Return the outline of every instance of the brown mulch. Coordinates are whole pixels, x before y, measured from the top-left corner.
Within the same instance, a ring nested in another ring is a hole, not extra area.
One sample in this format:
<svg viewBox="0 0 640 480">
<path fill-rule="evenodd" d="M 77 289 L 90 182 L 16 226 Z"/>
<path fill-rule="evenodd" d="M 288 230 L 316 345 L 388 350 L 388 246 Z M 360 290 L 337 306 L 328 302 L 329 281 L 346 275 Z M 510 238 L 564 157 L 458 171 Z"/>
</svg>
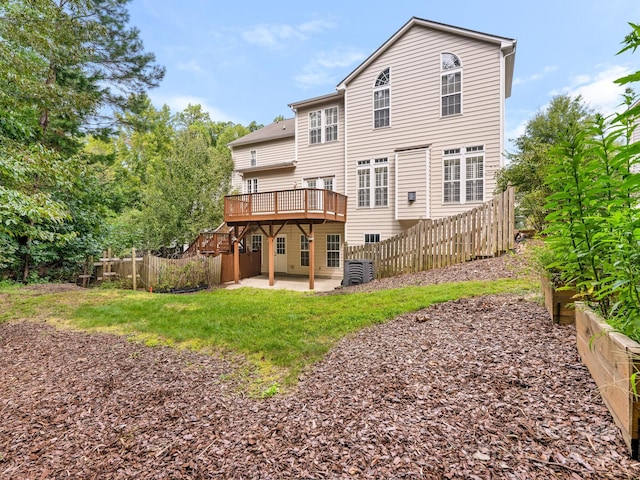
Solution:
<svg viewBox="0 0 640 480">
<path fill-rule="evenodd" d="M 455 301 L 438 305 L 359 332 L 344 339 L 304 377 L 294 391 L 265 400 L 251 399 L 242 394 L 240 371 L 244 368 L 231 360 L 164 348 L 147 348 L 117 336 L 57 330 L 45 323 L 23 322 L 0 324 L 0 479 L 73 478 L 195 478 L 268 478 L 581 479 L 626 479 L 640 476 L 640 464 L 629 459 L 620 435 L 576 351 L 574 328 L 553 325 L 542 307 L 517 295 L 502 295 Z M 505 258 L 465 265 L 491 277 L 507 275 L 506 268 L 496 267 Z M 450 273 L 432 272 L 429 282 L 442 281 Z"/>
</svg>

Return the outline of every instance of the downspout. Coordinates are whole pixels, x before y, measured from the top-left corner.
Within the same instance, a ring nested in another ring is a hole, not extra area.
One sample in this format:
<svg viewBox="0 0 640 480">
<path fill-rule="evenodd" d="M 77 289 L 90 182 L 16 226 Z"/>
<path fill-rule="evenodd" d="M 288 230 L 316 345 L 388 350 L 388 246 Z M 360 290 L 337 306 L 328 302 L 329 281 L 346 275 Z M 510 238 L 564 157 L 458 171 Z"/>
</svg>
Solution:
<svg viewBox="0 0 640 480">
<path fill-rule="evenodd" d="M 505 133 L 506 123 L 505 119 L 506 115 L 505 113 L 506 107 L 506 59 L 510 56 L 515 55 L 516 51 L 516 42 L 514 41 L 511 45 L 512 51 L 506 54 L 501 57 L 501 75 L 500 110 L 500 121 L 501 125 L 500 132 L 500 152 L 499 157 L 501 169 L 505 166 Z"/>
<path fill-rule="evenodd" d="M 348 197 L 348 130 L 348 102 L 347 97 L 348 93 L 345 87 L 344 94 L 344 100 L 343 105 L 344 115 L 344 195 Z M 348 242 L 347 241 L 348 235 L 348 219 L 344 224 L 344 243 Z M 347 212 L 348 214 L 348 209 L 349 201 L 347 197 Z"/>
</svg>

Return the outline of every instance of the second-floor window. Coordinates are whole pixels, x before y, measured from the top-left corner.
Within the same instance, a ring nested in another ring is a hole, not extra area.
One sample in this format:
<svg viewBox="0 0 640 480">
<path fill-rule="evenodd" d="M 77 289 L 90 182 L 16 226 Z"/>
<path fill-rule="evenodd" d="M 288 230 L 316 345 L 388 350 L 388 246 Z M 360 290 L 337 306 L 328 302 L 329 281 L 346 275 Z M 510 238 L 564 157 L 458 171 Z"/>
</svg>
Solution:
<svg viewBox="0 0 640 480">
<path fill-rule="evenodd" d="M 462 65 L 459 57 L 451 53 L 441 53 L 441 114 L 443 117 L 462 113 Z"/>
<path fill-rule="evenodd" d="M 249 194 L 252 193 L 257 193 L 258 191 L 258 179 L 256 178 L 250 178 L 245 180 L 245 193 Z"/>
<path fill-rule="evenodd" d="M 257 166 L 257 151 L 255 150 L 251 150 L 250 153 L 250 166 L 253 167 Z"/>
<path fill-rule="evenodd" d="M 443 203 L 456 203 L 479 202 L 484 200 L 484 145 L 477 145 L 463 148 L 456 148 L 443 151 Z"/>
<path fill-rule="evenodd" d="M 390 69 L 386 68 L 377 77 L 374 85 L 373 98 L 373 120 L 374 128 L 388 127 L 390 123 Z"/>
<path fill-rule="evenodd" d="M 316 188 L 334 191 L 335 177 L 331 176 L 332 177 L 323 177 L 309 178 L 305 178 L 303 182 L 305 188 Z"/>
<path fill-rule="evenodd" d="M 309 144 L 315 144 L 336 141 L 338 140 L 338 107 L 331 107 L 314 111 L 309 113 Z"/>
<path fill-rule="evenodd" d="M 388 158 L 377 158 L 372 160 L 363 160 L 358 162 L 357 171 L 357 205 L 359 208 L 374 207 L 384 207 L 388 206 Z"/>
</svg>

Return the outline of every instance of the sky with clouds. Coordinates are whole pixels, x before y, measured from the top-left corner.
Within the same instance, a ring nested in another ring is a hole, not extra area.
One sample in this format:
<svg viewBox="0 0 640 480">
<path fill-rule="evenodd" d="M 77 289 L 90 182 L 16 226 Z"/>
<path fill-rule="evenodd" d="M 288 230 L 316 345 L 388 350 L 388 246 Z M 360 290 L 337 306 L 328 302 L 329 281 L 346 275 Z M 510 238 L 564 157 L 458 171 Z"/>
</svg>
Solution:
<svg viewBox="0 0 640 480">
<path fill-rule="evenodd" d="M 514 138 L 520 134 L 528 120 L 558 94 L 581 95 L 592 108 L 603 113 L 613 113 L 619 104 L 621 90 L 612 81 L 640 67 L 640 52 L 617 55 L 630 28 L 627 22 L 640 23 L 640 0 L 521 0 L 517 2 L 498 0 L 459 0 L 455 3 L 430 0 L 401 0 L 373 5 L 351 0 L 312 2 L 281 0 L 277 2 L 217 2 L 206 0 L 132 0 L 129 6 L 132 25 L 139 28 L 146 50 L 155 53 L 158 62 L 166 67 L 166 76 L 160 87 L 149 92 L 153 102 L 158 107 L 167 104 L 176 112 L 191 104 L 201 104 L 215 121 L 269 124 L 277 115 L 294 116 L 287 104 L 334 92 L 336 85 L 413 16 L 501 36 L 518 39 L 512 96 L 506 102 L 506 138 Z"/>
</svg>

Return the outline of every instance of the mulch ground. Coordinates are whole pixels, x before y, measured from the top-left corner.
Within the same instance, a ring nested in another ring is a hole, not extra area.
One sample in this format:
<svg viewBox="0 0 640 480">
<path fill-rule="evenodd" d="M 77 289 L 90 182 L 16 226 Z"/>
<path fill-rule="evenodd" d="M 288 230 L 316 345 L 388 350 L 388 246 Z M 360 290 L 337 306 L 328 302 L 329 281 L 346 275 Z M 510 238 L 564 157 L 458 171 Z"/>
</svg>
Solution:
<svg viewBox="0 0 640 480">
<path fill-rule="evenodd" d="M 57 330 L 43 322 L 15 322 L 0 326 L 0 479 L 69 478 L 95 479 L 156 478 L 263 478 L 570 479 L 624 479 L 640 477 L 640 464 L 629 459 L 622 439 L 577 353 L 573 327 L 553 325 L 543 307 L 518 295 L 500 295 L 450 302 L 412 313 L 345 338 L 302 378 L 296 390 L 264 400 L 251 399 L 242 394 L 241 362 L 164 348 L 148 348 L 116 336 Z M 512 275 L 511 260 L 503 258 L 467 264 L 465 272 L 476 271 L 474 279 Z M 451 273 L 447 269 L 369 285 L 369 289 L 401 284 L 440 283 Z"/>
</svg>

